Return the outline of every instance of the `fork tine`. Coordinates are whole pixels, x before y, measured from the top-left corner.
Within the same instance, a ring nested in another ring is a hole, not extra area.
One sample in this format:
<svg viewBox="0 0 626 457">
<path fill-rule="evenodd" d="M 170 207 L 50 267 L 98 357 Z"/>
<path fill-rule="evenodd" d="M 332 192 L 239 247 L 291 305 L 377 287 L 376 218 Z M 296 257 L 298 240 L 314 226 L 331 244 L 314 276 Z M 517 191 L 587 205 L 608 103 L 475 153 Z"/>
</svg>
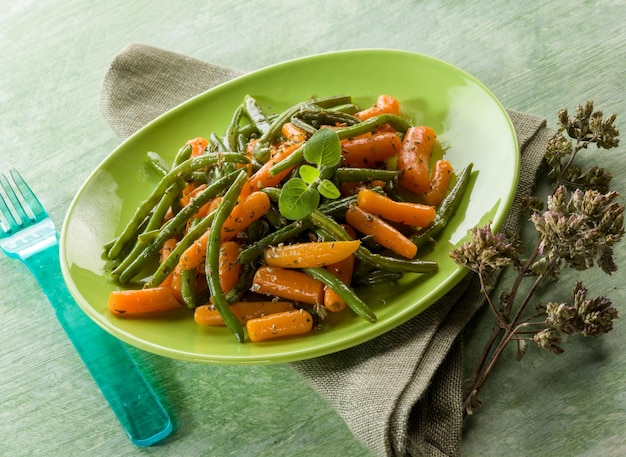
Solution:
<svg viewBox="0 0 626 457">
<path fill-rule="evenodd" d="M 15 192 L 15 189 L 13 188 L 4 174 L 0 174 L 0 186 L 2 187 L 6 194 L 10 203 L 17 215 L 20 220 L 19 221 L 14 218 L 13 219 L 17 224 L 18 226 L 30 219 L 22 207 L 22 206 Z M 4 205 L 7 206 L 6 200 Z"/>
<path fill-rule="evenodd" d="M 1 218 L 0 223 L 4 232 L 8 233 L 16 231 L 19 227 L 19 225 L 9 208 L 4 197 L 0 193 L 0 212 L 4 218 L 4 222 Z M 0 179 L 4 177 L 3 175 L 0 175 Z M 6 221 L 6 227 L 4 224 Z"/>
<path fill-rule="evenodd" d="M 34 218 L 38 219 L 47 215 L 46 211 L 34 193 L 20 174 L 16 169 L 12 169 L 10 172 L 14 182 L 17 186 L 23 197 L 28 207 L 33 214 Z"/>
</svg>

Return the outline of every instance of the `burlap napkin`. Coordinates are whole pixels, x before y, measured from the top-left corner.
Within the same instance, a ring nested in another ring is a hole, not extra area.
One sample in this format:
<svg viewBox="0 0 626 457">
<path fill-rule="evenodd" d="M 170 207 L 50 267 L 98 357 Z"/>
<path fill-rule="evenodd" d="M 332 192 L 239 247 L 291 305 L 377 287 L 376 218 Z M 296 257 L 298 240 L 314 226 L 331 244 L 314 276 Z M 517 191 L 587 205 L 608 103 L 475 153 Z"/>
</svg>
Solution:
<svg viewBox="0 0 626 457">
<path fill-rule="evenodd" d="M 332 355 L 290 364 L 294 369 L 329 402 L 344 419 L 354 434 L 377 454 L 383 456 L 460 456 L 462 419 L 461 399 L 463 370 L 460 333 L 483 301 L 477 278 L 469 275 L 437 303 L 415 318 L 395 330 L 364 344 Z M 131 44 L 115 57 L 103 81 L 100 104 L 103 115 L 120 138 L 126 138 L 153 119 L 182 102 L 216 85 L 243 74 L 242 72 L 210 64 L 178 54 L 144 45 Z M 522 155 L 522 168 L 518 196 L 504 229 L 517 233 L 520 225 L 519 197 L 531 194 L 542 159 L 546 141 L 551 132 L 546 127 L 545 120 L 531 115 L 508 111 L 517 131 Z"/>
</svg>

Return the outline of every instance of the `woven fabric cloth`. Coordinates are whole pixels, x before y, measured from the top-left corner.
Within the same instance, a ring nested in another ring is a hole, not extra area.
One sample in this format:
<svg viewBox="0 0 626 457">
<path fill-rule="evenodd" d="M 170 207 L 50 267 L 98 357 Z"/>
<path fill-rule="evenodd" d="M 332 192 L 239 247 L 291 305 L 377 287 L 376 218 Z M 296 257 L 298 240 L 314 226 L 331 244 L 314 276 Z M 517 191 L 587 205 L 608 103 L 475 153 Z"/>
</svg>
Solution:
<svg viewBox="0 0 626 457">
<path fill-rule="evenodd" d="M 470 273 L 443 298 L 416 317 L 394 330 L 356 347 L 315 359 L 291 363 L 292 367 L 335 408 L 355 435 L 375 453 L 382 456 L 457 456 L 461 453 L 463 361 L 460 334 L 471 318 L 484 302 L 477 278 Z M 103 80 L 100 102 L 101 112 L 119 137 L 126 138 L 155 118 L 186 100 L 230 79 L 240 76 L 243 72 L 211 64 L 165 50 L 140 44 L 131 44 L 121 51 L 113 60 Z M 519 232 L 521 220 L 520 197 L 531 194 L 550 133 L 543 118 L 508 110 L 519 140 L 522 163 L 518 192 L 512 209 L 503 229 L 508 232 Z"/>
</svg>

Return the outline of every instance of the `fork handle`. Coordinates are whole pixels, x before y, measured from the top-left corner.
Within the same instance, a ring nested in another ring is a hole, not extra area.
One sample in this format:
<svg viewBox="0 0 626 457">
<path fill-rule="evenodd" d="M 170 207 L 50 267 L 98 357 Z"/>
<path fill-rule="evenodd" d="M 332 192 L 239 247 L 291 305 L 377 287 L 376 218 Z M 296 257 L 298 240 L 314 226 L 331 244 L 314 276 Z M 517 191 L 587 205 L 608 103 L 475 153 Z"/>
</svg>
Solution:
<svg viewBox="0 0 626 457">
<path fill-rule="evenodd" d="M 24 260 L 42 288 L 55 309 L 58 320 L 130 439 L 136 446 L 149 446 L 162 440 L 170 434 L 173 428 L 172 421 L 123 344 L 96 324 L 81 310 L 67 289 L 60 270 L 58 243 L 44 250 L 34 254 Z"/>
</svg>

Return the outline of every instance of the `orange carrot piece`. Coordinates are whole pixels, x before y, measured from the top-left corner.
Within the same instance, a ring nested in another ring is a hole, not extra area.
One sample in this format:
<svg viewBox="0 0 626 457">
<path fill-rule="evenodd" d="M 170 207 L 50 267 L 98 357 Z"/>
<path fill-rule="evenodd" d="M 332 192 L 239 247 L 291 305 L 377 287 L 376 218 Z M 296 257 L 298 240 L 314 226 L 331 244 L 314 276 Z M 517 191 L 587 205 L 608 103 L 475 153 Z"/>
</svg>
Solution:
<svg viewBox="0 0 626 457">
<path fill-rule="evenodd" d="M 313 318 L 310 313 L 302 309 L 295 310 L 272 314 L 262 317 L 248 320 L 246 324 L 246 328 L 249 337 L 252 342 L 264 341 L 270 339 L 288 336 L 302 335 L 311 332 L 313 325 Z"/>
<path fill-rule="evenodd" d="M 371 107 L 358 112 L 354 115 L 361 120 L 365 120 L 375 116 L 388 113 L 397 115 L 399 112 L 400 105 L 398 100 L 392 96 L 383 94 L 378 97 L 375 105 Z"/>
<path fill-rule="evenodd" d="M 113 315 L 120 317 L 130 317 L 145 314 L 160 312 L 178 308 L 181 306 L 180 302 L 175 298 L 170 288 L 166 287 L 158 287 L 135 290 L 115 290 L 110 293 L 108 301 L 108 308 Z"/>
<path fill-rule="evenodd" d="M 240 245 L 235 241 L 226 241 L 221 244 L 219 252 L 219 278 L 221 287 L 224 293 L 228 293 L 237 283 L 239 279 L 242 267 L 242 265 L 236 261 L 240 251 Z"/>
<path fill-rule="evenodd" d="M 351 253 L 351 255 L 337 262 L 327 266 L 326 269 L 337 277 L 348 286 L 351 284 L 355 261 L 355 255 Z M 330 287 L 325 287 L 323 303 L 326 309 L 332 312 L 339 312 L 346 308 L 346 302 L 333 291 Z"/>
<path fill-rule="evenodd" d="M 402 145 L 400 138 L 394 132 L 381 132 L 379 133 L 367 133 L 350 139 L 342 140 L 341 145 L 344 166 L 371 168 L 380 167 L 384 162 L 398 153 Z"/>
<path fill-rule="evenodd" d="M 205 149 L 208 145 L 208 140 L 202 137 L 198 137 L 187 141 L 186 145 L 191 145 L 192 147 L 191 157 L 195 157 L 203 154 Z"/>
<path fill-rule="evenodd" d="M 205 260 L 207 244 L 209 235 L 209 230 L 208 230 L 193 242 L 194 243 L 183 252 L 179 260 L 178 265 L 182 270 L 189 270 L 198 267 Z"/>
<path fill-rule="evenodd" d="M 288 141 L 296 143 L 301 143 L 307 140 L 307 132 L 299 127 L 290 122 L 286 122 L 281 129 L 282 134 Z"/>
<path fill-rule="evenodd" d="M 358 206 L 353 206 L 346 211 L 346 222 L 358 231 L 366 235 L 371 235 L 376 242 L 396 253 L 402 256 L 410 259 L 414 258 L 417 252 L 417 246 L 400 232 L 377 216 L 365 211 Z"/>
<path fill-rule="evenodd" d="M 245 198 L 237 203 L 228 217 L 223 226 L 221 235 L 222 241 L 231 240 L 235 238 L 239 232 L 243 231 L 253 222 L 265 215 L 271 209 L 271 203 L 268 195 L 261 191 L 257 191 L 252 193 Z"/>
<path fill-rule="evenodd" d="M 436 136 L 435 132 L 432 128 L 425 126 L 410 127 L 405 134 L 398 157 L 399 182 L 401 186 L 408 190 L 417 194 L 424 194 L 430 189 L 429 164 Z"/>
<path fill-rule="evenodd" d="M 439 160 L 435 163 L 433 176 L 430 182 L 430 190 L 424 194 L 424 201 L 429 205 L 438 206 L 441 202 L 446 194 L 453 171 L 452 165 L 447 160 Z"/>
<path fill-rule="evenodd" d="M 180 199 L 180 204 L 183 206 L 187 206 L 191 201 L 194 198 L 203 190 L 207 188 L 207 184 L 200 184 L 190 183 L 182 190 L 182 195 Z"/>
<path fill-rule="evenodd" d="M 175 299 L 182 303 L 184 302 L 182 295 L 182 280 L 180 262 L 174 269 L 171 273 L 171 281 L 169 287 Z"/>
<path fill-rule="evenodd" d="M 357 195 L 360 190 L 364 188 L 373 188 L 377 187 L 384 188 L 387 182 L 380 180 L 371 180 L 373 181 L 359 182 L 353 181 L 341 182 L 339 188 L 342 196 L 350 196 Z"/>
<path fill-rule="evenodd" d="M 323 297 L 324 285 L 321 281 L 317 280 L 306 274 L 298 271 L 277 267 L 261 266 L 254 274 L 252 286 L 252 291 L 267 295 L 271 295 L 292 301 L 315 305 L 323 303 Z"/>
<path fill-rule="evenodd" d="M 178 241 L 176 237 L 172 237 L 165 241 L 162 246 L 160 252 L 160 263 L 163 263 L 175 248 Z M 171 284 L 172 276 L 171 272 L 160 285 L 161 286 L 167 287 Z"/>
<path fill-rule="evenodd" d="M 284 301 L 271 300 L 273 301 L 261 301 L 239 302 L 230 305 L 230 309 L 240 322 L 245 325 L 247 321 L 253 318 L 258 318 L 266 315 L 293 310 L 294 309 L 292 303 Z M 202 325 L 221 326 L 225 325 L 222 317 L 218 310 L 212 305 L 199 305 L 194 312 L 194 318 L 195 322 Z"/>
<path fill-rule="evenodd" d="M 357 203 L 359 207 L 368 212 L 388 220 L 416 227 L 426 227 L 432 222 L 436 215 L 436 211 L 434 206 L 408 202 L 399 202 L 379 193 L 369 189 L 362 188 L 357 195 Z"/>
<path fill-rule="evenodd" d="M 288 157 L 300 147 L 302 143 L 287 143 L 278 148 L 269 160 L 248 179 L 241 192 L 240 198 L 245 197 L 250 194 L 263 188 L 276 186 L 286 177 L 290 174 L 294 166 L 272 176 L 269 171 L 274 165 Z"/>
<path fill-rule="evenodd" d="M 350 241 L 335 241 L 313 242 L 306 242 L 275 246 L 271 246 L 264 251 L 264 258 L 267 265 L 275 267 L 290 268 L 307 268 L 324 266 L 338 262 L 353 254 L 360 245 L 360 241 L 356 240 Z"/>
<path fill-rule="evenodd" d="M 160 263 L 164 262 L 175 248 L 178 241 L 176 237 L 172 237 L 172 238 L 167 239 L 163 244 L 160 250 Z"/>
</svg>

